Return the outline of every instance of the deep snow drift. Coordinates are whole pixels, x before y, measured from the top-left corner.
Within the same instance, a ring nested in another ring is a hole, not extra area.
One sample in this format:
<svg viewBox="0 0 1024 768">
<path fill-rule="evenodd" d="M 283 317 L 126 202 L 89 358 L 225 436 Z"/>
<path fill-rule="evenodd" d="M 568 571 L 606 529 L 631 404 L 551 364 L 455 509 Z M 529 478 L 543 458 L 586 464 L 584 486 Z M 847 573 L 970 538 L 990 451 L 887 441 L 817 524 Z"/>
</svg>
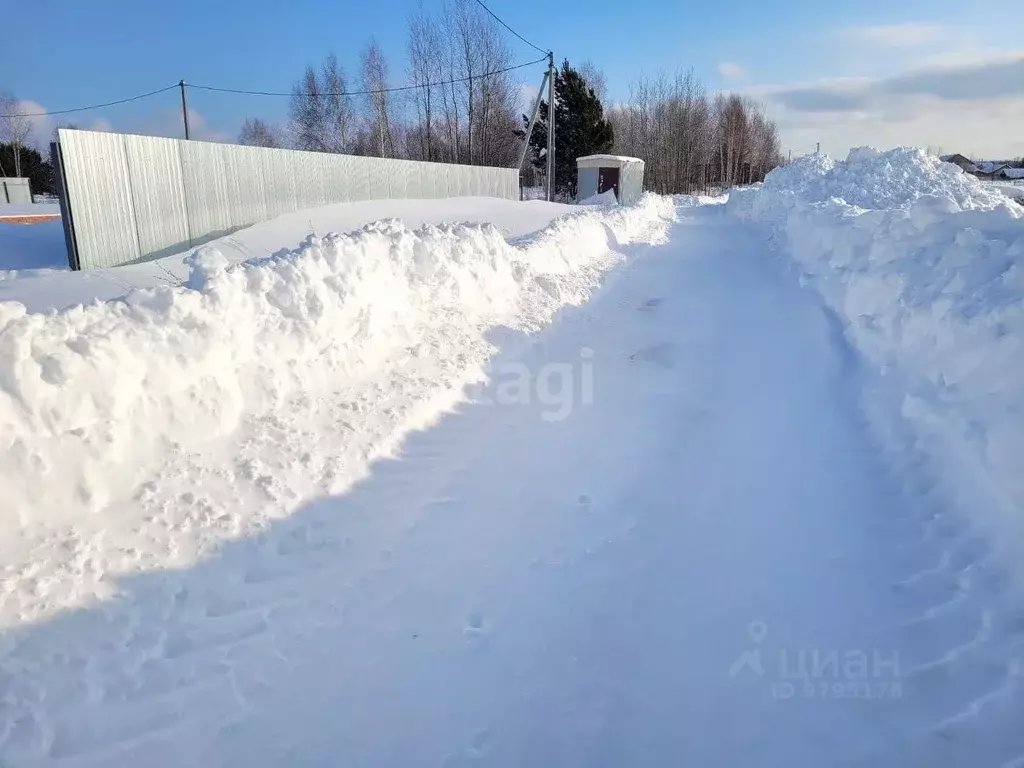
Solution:
<svg viewBox="0 0 1024 768">
<path fill-rule="evenodd" d="M 18 364 L 5 372 L 26 394 L 11 405 L 24 456 L 53 458 L 59 428 L 80 451 L 58 459 L 85 476 L 86 498 L 32 458 L 5 471 L 37 473 L 36 495 L 18 510 L 43 526 L 5 516 L 0 645 L 0 755 L 14 767 L 306 765 L 827 766 L 1006 768 L 1024 760 L 1024 641 L 1018 593 L 1009 588 L 987 542 L 966 529 L 909 445 L 908 460 L 890 465 L 863 421 L 861 387 L 873 371 L 852 352 L 836 320 L 766 247 L 764 227 L 738 220 L 722 206 L 680 206 L 670 227 L 664 200 L 562 219 L 528 244 L 511 246 L 486 226 L 409 228 L 391 221 L 232 269 L 211 251 L 196 259 L 191 289 L 163 289 L 123 303 L 9 320 Z M 46 379 L 61 375 L 87 387 L 65 412 Z M 583 302 L 606 265 L 602 287 Z"/>
<path fill-rule="evenodd" d="M 493 328 L 533 329 L 547 323 L 559 308 L 585 301 L 601 272 L 617 262 L 619 245 L 660 239 L 674 210 L 668 199 L 649 197 L 636 207 L 576 212 L 515 246 L 491 225 L 428 225 L 414 230 L 396 220 L 379 221 L 353 233 L 311 237 L 297 250 L 232 266 L 215 245 L 202 247 L 193 258 L 188 285 L 134 291 L 121 300 L 76 307 L 50 314 L 30 314 L 17 302 L 0 303 L 0 485 L 3 489 L 0 544 L 6 587 L 0 599 L 0 625 L 17 624 L 109 593 L 113 573 L 189 563 L 223 539 L 247 534 L 312 495 L 341 491 L 365 473 L 369 460 L 388 453 L 407 431 L 429 422 L 461 398 L 464 385 L 480 378 L 494 347 L 487 338 Z M 239 459 L 269 431 L 295 430 L 296 412 L 313 417 L 329 398 L 340 409 L 329 432 L 296 446 L 289 473 L 282 466 L 284 448 Z M 216 520 L 202 506 L 168 494 L 168 485 L 181 484 L 181 494 L 191 493 L 195 471 L 219 484 Z"/>
<path fill-rule="evenodd" d="M 461 223 L 489 223 L 513 240 L 547 227 L 554 219 L 572 211 L 571 206 L 537 200 L 525 205 L 516 201 L 469 197 L 432 200 L 384 200 L 334 204 L 277 217 L 210 242 L 231 262 L 240 262 L 289 250 L 308 236 L 350 231 L 384 218 L 399 218 L 412 229 L 424 224 Z M 189 275 L 186 259 L 191 250 L 138 264 L 81 272 L 69 272 L 62 225 L 59 220 L 31 226 L 0 224 L 0 301 L 19 301 L 34 313 L 120 297 L 135 289 L 181 284 Z"/>
<path fill-rule="evenodd" d="M 1024 353 L 1024 210 L 992 187 L 920 150 L 905 147 L 885 152 L 864 148 L 852 151 L 845 163 L 812 155 L 772 172 L 759 188 L 733 192 L 727 209 L 745 219 L 770 224 L 780 237 L 780 247 L 795 258 L 804 274 L 842 319 L 852 341 L 902 395 L 902 412 L 914 425 L 936 475 L 945 479 L 948 492 L 960 497 L 962 512 L 1004 548 L 1008 562 L 1024 567 Z"/>
<path fill-rule="evenodd" d="M 0 303 L 0 761 L 13 766 L 497 765 L 730 765 L 1017 768 L 1024 764 L 1024 632 L 1020 595 L 996 549 L 1015 545 L 1013 442 L 1019 377 L 1018 211 L 915 151 L 857 152 L 843 165 L 815 158 L 720 206 L 693 197 L 574 212 L 529 238 L 510 240 L 493 226 L 379 222 L 347 235 L 324 235 L 240 264 L 230 243 L 202 249 L 190 260 L 187 283 L 131 293 L 123 299 L 42 314 Z"/>
</svg>

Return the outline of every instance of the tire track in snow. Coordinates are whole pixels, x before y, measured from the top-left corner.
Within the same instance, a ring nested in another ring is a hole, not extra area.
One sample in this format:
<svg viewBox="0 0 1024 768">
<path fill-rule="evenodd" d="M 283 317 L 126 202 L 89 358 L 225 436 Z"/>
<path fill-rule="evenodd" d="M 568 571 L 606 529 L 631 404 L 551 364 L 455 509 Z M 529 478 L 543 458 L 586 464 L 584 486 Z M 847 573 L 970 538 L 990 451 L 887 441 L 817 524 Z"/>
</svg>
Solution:
<svg viewBox="0 0 1024 768">
<path fill-rule="evenodd" d="M 922 713 L 904 740 L 903 751 L 895 753 L 904 763 L 956 767 L 1001 766 L 1016 759 L 1024 749 L 1024 732 L 1014 724 L 1024 722 L 1024 678 L 1021 665 L 1024 658 L 1024 615 L 1019 608 L 1019 595 L 985 535 L 974 531 L 945 492 L 928 452 L 922 448 L 900 413 L 898 390 L 882 391 L 880 381 L 869 376 L 863 381 L 861 399 L 865 409 L 865 429 L 872 435 L 879 452 L 892 466 L 891 475 L 904 491 L 905 519 L 911 523 L 910 552 L 923 563 L 892 583 L 894 597 L 904 613 L 895 630 L 909 663 L 904 670 L 907 687 L 918 690 Z M 824 309 L 838 323 L 830 310 Z"/>
</svg>

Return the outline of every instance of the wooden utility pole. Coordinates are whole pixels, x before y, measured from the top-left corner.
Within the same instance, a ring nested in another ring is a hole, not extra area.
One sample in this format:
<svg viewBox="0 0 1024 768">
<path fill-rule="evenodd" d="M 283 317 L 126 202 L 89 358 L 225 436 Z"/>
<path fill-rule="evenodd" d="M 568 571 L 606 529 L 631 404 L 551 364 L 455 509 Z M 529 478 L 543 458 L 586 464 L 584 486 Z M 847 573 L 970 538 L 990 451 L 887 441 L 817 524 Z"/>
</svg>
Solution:
<svg viewBox="0 0 1024 768">
<path fill-rule="evenodd" d="M 186 140 L 190 139 L 190 134 L 186 95 L 186 82 L 182 79 L 179 83 L 181 91 L 181 97 L 184 128 L 185 138 Z"/>
<path fill-rule="evenodd" d="M 555 74 L 553 52 L 549 52 L 548 57 L 549 62 L 548 75 L 548 131 L 547 162 L 547 196 L 549 201 L 554 202 L 555 195 Z"/>
</svg>

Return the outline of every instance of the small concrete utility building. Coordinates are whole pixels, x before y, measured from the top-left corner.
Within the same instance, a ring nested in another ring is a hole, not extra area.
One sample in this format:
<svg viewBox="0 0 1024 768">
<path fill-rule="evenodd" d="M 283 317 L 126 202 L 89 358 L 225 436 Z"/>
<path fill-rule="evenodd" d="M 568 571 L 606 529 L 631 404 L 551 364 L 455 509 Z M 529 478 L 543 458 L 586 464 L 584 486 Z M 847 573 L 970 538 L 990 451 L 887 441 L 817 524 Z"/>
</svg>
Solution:
<svg viewBox="0 0 1024 768">
<path fill-rule="evenodd" d="M 29 179 L 16 177 L 0 178 L 0 204 L 31 204 L 33 201 L 31 193 Z"/>
<path fill-rule="evenodd" d="M 613 189 L 617 200 L 621 205 L 637 201 L 643 193 L 644 162 L 639 158 L 601 154 L 577 158 L 578 177 L 577 182 L 577 200 L 583 200 Z"/>
</svg>

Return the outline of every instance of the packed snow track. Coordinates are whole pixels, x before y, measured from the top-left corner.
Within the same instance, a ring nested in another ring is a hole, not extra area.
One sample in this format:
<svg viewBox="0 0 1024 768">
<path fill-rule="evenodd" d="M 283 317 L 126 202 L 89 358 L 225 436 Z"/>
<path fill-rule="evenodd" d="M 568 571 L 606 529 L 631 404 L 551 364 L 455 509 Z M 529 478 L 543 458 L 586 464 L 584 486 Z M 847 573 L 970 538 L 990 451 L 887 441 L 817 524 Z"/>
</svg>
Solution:
<svg viewBox="0 0 1024 768">
<path fill-rule="evenodd" d="M 1024 612 L 1013 574 L 945 492 L 883 378 L 850 346 L 842 322 L 770 244 L 766 226 L 734 218 L 725 206 L 682 203 L 665 237 L 612 244 L 627 259 L 604 272 L 604 282 L 586 303 L 570 302 L 541 330 L 492 326 L 487 380 L 445 400 L 443 417 L 427 420 L 358 481 L 331 495 L 303 489 L 287 478 L 333 471 L 324 456 L 348 460 L 345 437 L 368 401 L 319 381 L 311 401 L 235 425 L 216 455 L 235 468 L 206 467 L 202 444 L 188 461 L 154 471 L 130 500 L 149 509 L 144 520 L 115 505 L 101 508 L 106 533 L 77 527 L 69 543 L 66 518 L 14 543 L 34 548 L 24 563 L 8 536 L 3 633 L 0 637 L 0 765 L 19 766 L 456 766 L 1024 766 Z M 223 510 L 270 500 L 288 510 L 247 530 Z M 382 387 L 411 398 L 399 384 L 438 374 L 430 359 L 415 356 Z M 219 526 L 233 528 L 179 564 L 174 543 Z M 104 576 L 117 551 L 142 565 Z M 96 590 L 89 599 L 68 595 L 67 578 Z M 453 393 L 467 383 L 448 371 Z"/>
</svg>

